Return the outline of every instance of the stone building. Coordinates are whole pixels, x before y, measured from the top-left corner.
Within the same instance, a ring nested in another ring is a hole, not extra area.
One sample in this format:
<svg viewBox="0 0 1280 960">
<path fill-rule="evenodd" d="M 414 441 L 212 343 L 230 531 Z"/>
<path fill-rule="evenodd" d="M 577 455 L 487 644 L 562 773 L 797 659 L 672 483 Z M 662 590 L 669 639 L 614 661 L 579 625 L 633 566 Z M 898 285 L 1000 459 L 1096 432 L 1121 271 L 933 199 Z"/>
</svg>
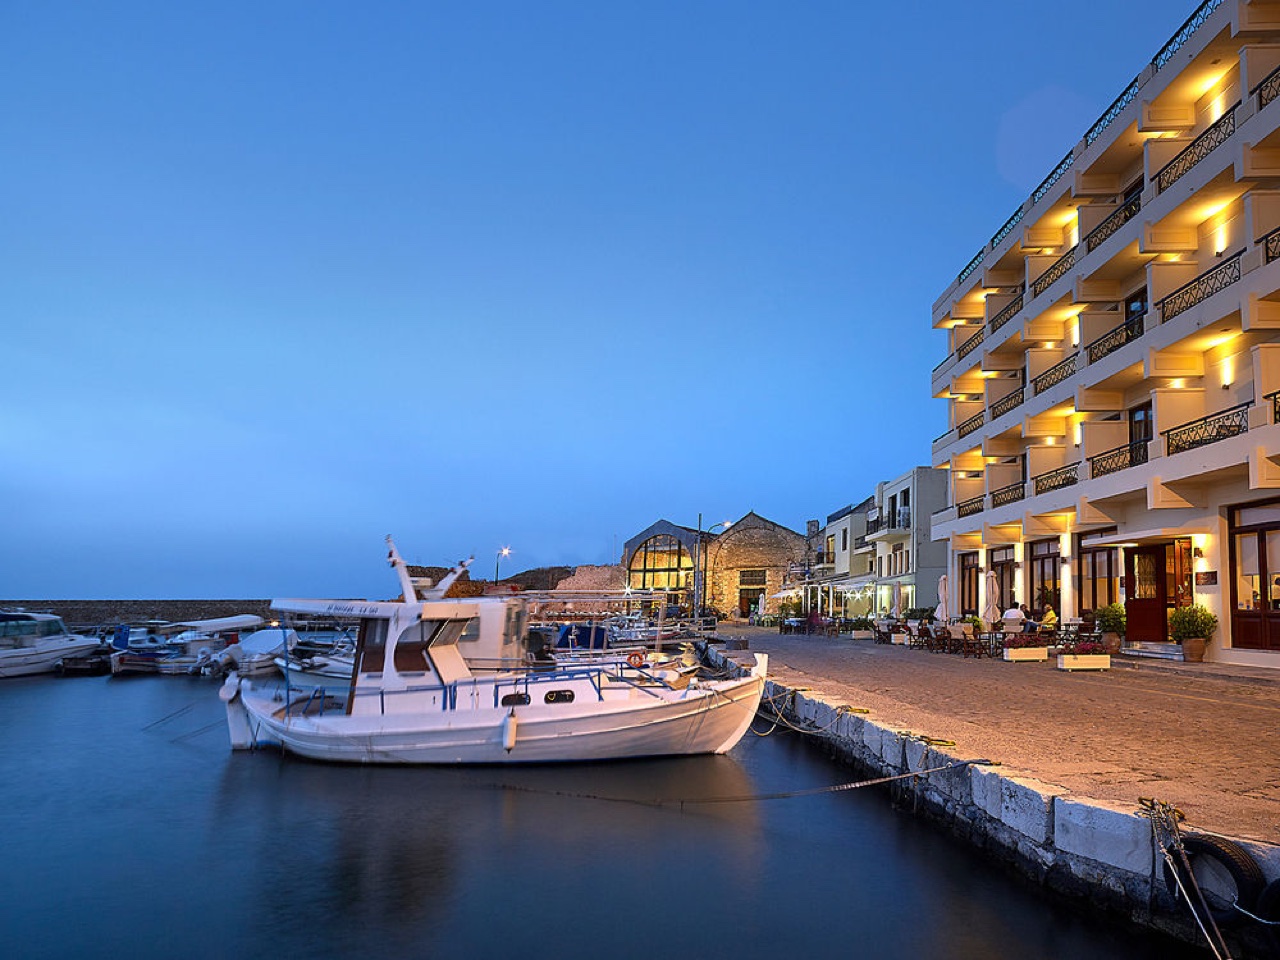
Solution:
<svg viewBox="0 0 1280 960">
<path fill-rule="evenodd" d="M 681 609 L 692 610 L 699 605 L 727 615 L 745 617 L 763 603 L 766 611 L 777 611 L 779 601 L 772 598 L 780 591 L 793 564 L 805 562 L 806 539 L 803 535 L 751 512 L 732 524 L 714 524 L 711 530 L 699 530 L 660 520 L 626 542 L 621 560 L 631 589 L 669 590 Z"/>
</svg>

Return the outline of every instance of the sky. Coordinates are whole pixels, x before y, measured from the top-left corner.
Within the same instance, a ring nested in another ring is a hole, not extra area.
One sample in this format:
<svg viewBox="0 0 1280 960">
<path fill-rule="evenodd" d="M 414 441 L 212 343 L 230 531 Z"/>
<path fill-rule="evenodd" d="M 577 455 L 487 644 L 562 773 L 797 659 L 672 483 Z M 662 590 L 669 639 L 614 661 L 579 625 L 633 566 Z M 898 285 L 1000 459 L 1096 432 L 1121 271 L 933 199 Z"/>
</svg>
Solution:
<svg viewBox="0 0 1280 960">
<path fill-rule="evenodd" d="M 795 529 L 873 493 L 875 484 L 930 461 L 930 442 L 946 430 L 946 402 L 930 398 L 930 372 L 947 351 L 930 309 L 950 281 L 1192 12 L 1193 2 L 1076 0 L 1066 28 L 1059 7 L 1016 0 L 914 2 L 514 2 L 72 2 L 0 3 L 0 338 L 5 371 L 0 413 L 0 598 L 386 597 L 399 589 L 384 560 L 387 533 L 410 562 L 440 566 L 475 555 L 474 575 L 488 578 L 503 547 L 502 575 L 539 566 L 616 563 L 625 541 L 659 518 L 694 527 L 755 513 Z"/>
</svg>

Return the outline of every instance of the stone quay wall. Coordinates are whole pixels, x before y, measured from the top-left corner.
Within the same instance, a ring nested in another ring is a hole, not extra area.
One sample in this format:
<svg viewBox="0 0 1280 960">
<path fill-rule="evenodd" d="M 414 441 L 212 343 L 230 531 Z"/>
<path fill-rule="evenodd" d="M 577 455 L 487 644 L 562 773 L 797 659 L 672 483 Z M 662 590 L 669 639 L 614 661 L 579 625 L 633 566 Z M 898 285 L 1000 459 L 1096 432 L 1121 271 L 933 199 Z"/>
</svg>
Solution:
<svg viewBox="0 0 1280 960">
<path fill-rule="evenodd" d="M 983 759 L 959 755 L 941 743 L 881 724 L 819 694 L 766 681 L 765 703 L 792 724 L 818 737 L 833 755 L 868 777 L 910 776 L 887 785 L 897 804 L 939 824 L 989 857 L 1053 892 L 1081 905 L 1190 942 L 1205 943 L 1185 905 L 1166 890 L 1163 857 L 1154 838 L 1151 822 L 1139 808 L 1080 797 L 1004 766 L 962 762 Z M 1259 865 L 1268 882 L 1280 876 L 1280 846 L 1232 837 Z M 1226 933 L 1236 958 L 1273 956 L 1254 926 Z M 750 670 L 752 656 L 747 652 L 728 654 L 707 643 L 701 647 L 707 660 L 722 669 L 740 674 Z"/>
</svg>

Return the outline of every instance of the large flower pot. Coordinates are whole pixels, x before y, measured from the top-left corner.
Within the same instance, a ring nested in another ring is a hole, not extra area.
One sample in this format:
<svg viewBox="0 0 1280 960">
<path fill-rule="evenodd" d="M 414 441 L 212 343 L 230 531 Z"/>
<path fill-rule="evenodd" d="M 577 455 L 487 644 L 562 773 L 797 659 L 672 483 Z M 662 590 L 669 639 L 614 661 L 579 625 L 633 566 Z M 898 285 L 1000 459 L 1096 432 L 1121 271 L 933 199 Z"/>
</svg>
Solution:
<svg viewBox="0 0 1280 960">
<path fill-rule="evenodd" d="M 1182 652 L 1184 661 L 1193 662 L 1203 662 L 1206 645 L 1206 640 L 1202 638 L 1188 638 L 1181 641 Z"/>
<path fill-rule="evenodd" d="M 1048 660 L 1048 647 L 1039 647 L 1007 648 L 1004 651 L 1004 660 L 1010 662 L 1021 662 L 1044 661 Z"/>
<path fill-rule="evenodd" d="M 1113 632 L 1103 632 L 1101 635 L 1101 641 L 1105 647 L 1107 655 L 1112 655 L 1119 654 L 1122 644 L 1120 633 Z"/>
<path fill-rule="evenodd" d="M 867 640 L 874 639 L 874 632 L 870 630 L 852 630 L 850 634 L 851 639 L 858 640 Z"/>
<path fill-rule="evenodd" d="M 1083 670 L 1105 670 L 1110 668 L 1111 664 L 1110 654 L 1060 654 L 1057 658 L 1057 669 L 1066 671 Z"/>
</svg>

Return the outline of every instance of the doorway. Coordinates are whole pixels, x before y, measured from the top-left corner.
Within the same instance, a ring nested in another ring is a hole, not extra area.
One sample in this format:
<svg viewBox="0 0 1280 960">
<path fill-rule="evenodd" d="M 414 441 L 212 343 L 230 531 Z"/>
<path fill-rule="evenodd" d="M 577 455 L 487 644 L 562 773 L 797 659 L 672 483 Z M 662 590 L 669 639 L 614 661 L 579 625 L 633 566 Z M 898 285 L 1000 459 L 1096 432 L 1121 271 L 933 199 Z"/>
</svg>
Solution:
<svg viewBox="0 0 1280 960">
<path fill-rule="evenodd" d="M 738 613 L 740 617 L 745 618 L 749 617 L 758 604 L 762 603 L 762 599 L 765 592 L 764 588 L 744 588 L 740 590 Z"/>
<path fill-rule="evenodd" d="M 1132 547 L 1125 550 L 1126 614 L 1126 640 L 1134 642 L 1166 642 L 1168 638 L 1166 615 L 1166 592 L 1165 585 L 1166 547 L 1162 545 Z"/>
</svg>

